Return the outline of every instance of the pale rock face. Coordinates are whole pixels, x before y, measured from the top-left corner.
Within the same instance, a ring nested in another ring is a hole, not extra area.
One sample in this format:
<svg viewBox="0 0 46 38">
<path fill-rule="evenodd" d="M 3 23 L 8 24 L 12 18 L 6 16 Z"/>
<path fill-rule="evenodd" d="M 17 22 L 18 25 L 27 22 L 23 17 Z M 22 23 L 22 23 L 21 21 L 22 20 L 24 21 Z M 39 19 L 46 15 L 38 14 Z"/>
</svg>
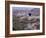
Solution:
<svg viewBox="0 0 46 38">
<path fill-rule="evenodd" d="M 25 19 L 27 17 L 23 16 L 25 17 L 20 17 L 20 19 Z"/>
<path fill-rule="evenodd" d="M 29 15 L 27 19 L 30 20 L 33 18 L 30 16 Z"/>
<path fill-rule="evenodd" d="M 23 12 L 20 12 L 16 13 L 16 16 L 28 16 L 28 14 L 27 13 L 22 11 Z"/>
<path fill-rule="evenodd" d="M 30 23 L 28 23 L 26 28 L 29 29 L 33 29 L 32 24 Z"/>
</svg>

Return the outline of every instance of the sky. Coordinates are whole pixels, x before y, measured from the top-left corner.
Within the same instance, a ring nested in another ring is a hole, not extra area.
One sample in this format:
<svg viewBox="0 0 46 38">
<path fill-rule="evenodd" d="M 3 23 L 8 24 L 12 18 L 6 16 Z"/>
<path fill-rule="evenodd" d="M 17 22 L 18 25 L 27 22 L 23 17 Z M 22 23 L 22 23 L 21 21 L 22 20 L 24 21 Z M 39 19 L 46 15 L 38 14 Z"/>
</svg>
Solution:
<svg viewBox="0 0 46 38">
<path fill-rule="evenodd" d="M 30 10 L 34 8 L 26 7 L 13 7 L 13 10 Z"/>
</svg>

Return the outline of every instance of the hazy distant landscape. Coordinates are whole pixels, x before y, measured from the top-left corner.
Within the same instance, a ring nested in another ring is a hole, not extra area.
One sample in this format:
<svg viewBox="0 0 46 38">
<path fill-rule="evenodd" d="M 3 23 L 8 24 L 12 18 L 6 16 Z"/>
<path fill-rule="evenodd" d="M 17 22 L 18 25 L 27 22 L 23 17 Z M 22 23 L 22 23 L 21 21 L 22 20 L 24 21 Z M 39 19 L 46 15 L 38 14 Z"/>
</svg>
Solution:
<svg viewBox="0 0 46 38">
<path fill-rule="evenodd" d="M 39 30 L 40 28 L 40 8 L 31 8 L 27 7 L 29 8 L 23 7 L 13 7 L 12 12 L 13 10 L 13 30 Z"/>
</svg>

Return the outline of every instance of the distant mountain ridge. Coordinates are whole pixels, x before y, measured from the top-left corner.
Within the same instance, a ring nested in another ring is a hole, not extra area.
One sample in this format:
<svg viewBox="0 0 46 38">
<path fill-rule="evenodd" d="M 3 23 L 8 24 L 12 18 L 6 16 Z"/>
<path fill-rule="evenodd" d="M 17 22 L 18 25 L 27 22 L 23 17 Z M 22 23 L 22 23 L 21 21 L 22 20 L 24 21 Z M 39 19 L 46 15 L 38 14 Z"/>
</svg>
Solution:
<svg viewBox="0 0 46 38">
<path fill-rule="evenodd" d="M 30 10 L 26 9 L 27 10 L 13 10 L 13 15 L 18 16 L 22 16 L 22 15 L 26 16 L 27 15 L 28 17 L 28 13 L 31 13 L 33 15 L 40 15 L 40 8 L 34 8 Z"/>
</svg>

